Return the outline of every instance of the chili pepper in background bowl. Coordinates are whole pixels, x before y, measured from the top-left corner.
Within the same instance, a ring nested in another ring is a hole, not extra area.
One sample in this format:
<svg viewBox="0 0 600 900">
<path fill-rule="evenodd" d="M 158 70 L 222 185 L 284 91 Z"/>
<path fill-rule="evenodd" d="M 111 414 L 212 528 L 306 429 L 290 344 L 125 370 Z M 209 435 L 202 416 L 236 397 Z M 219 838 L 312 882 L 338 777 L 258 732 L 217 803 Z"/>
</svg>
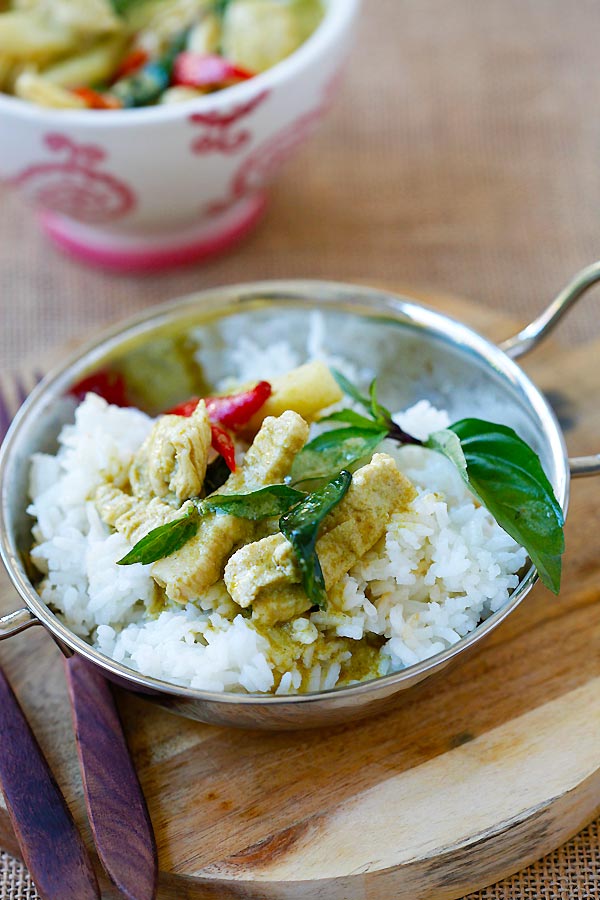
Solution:
<svg viewBox="0 0 600 900">
<path fill-rule="evenodd" d="M 179 54 L 174 63 L 172 75 L 172 83 L 176 86 L 182 86 L 208 89 L 230 84 L 249 79 L 254 77 L 254 73 L 247 70 L 218 55 L 204 55 L 185 50 Z"/>
<path fill-rule="evenodd" d="M 85 102 L 87 108 L 99 110 L 122 109 L 122 103 L 115 97 L 108 93 L 101 93 L 88 87 L 72 88 L 70 92 Z"/>
<path fill-rule="evenodd" d="M 113 80 L 115 82 L 134 74 L 146 64 L 149 60 L 149 53 L 144 49 L 139 47 L 132 50 L 125 58 L 120 65 Z"/>
</svg>

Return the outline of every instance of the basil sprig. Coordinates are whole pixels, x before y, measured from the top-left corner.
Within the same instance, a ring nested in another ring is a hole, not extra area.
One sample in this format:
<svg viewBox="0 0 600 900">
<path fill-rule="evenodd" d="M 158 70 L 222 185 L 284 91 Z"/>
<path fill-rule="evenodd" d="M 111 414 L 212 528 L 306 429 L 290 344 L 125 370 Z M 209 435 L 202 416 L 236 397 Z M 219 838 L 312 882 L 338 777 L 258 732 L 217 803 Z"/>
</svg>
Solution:
<svg viewBox="0 0 600 900">
<path fill-rule="evenodd" d="M 565 548 L 563 513 L 537 455 L 511 428 L 470 417 L 451 425 L 449 429 L 432 434 L 425 445 L 442 453 L 452 461 L 469 487 L 505 531 L 527 550 L 544 584 L 555 593 L 559 593 L 561 576 L 561 558 Z"/>
<path fill-rule="evenodd" d="M 149 564 L 166 557 L 180 549 L 197 533 L 202 517 L 209 514 L 230 515 L 248 520 L 257 521 L 279 516 L 279 529 L 292 544 L 301 572 L 304 589 L 312 603 L 323 608 L 327 600 L 323 574 L 316 550 L 318 531 L 323 520 L 346 494 L 352 479 L 350 472 L 342 471 L 333 481 L 314 493 L 308 494 L 285 485 L 272 485 L 248 494 L 234 495 L 216 495 L 204 500 L 193 501 L 183 516 L 153 530 L 138 542 L 118 565 Z"/>
<path fill-rule="evenodd" d="M 340 388 L 357 403 L 365 407 L 371 417 L 362 415 L 354 410 L 346 409 L 335 412 L 319 421 L 324 422 L 338 422 L 350 426 L 326 431 L 307 444 L 295 459 L 290 476 L 292 483 L 299 484 L 335 478 L 340 471 L 351 467 L 362 460 L 370 456 L 394 426 L 390 412 L 378 402 L 376 379 L 371 384 L 368 397 L 361 394 L 359 390 L 339 371 L 332 369 L 332 373 Z"/>
<path fill-rule="evenodd" d="M 146 565 L 167 557 L 179 550 L 196 535 L 202 518 L 209 514 L 229 515 L 248 520 L 257 521 L 275 517 L 287 512 L 305 497 L 305 493 L 284 485 L 272 485 L 256 491 L 241 495 L 215 495 L 205 500 L 194 500 L 182 517 L 154 529 L 138 542 L 124 558 L 118 561 L 118 565 L 131 565 L 137 563 Z"/>
<path fill-rule="evenodd" d="M 302 582 L 305 592 L 311 601 L 321 608 L 326 608 L 327 596 L 323 573 L 316 550 L 316 544 L 320 526 L 324 519 L 342 500 L 351 484 L 352 476 L 349 471 L 341 471 L 338 476 L 322 488 L 308 495 L 305 500 L 297 505 L 280 519 L 280 530 L 292 546 L 302 575 Z"/>
<path fill-rule="evenodd" d="M 555 593 L 559 592 L 561 575 L 561 557 L 564 550 L 564 516 L 538 456 L 511 428 L 479 419 L 466 419 L 433 434 L 424 443 L 404 431 L 393 421 L 390 411 L 378 402 L 376 381 L 372 382 L 367 397 L 340 373 L 332 370 L 336 380 L 344 392 L 367 411 L 367 417 L 348 409 L 336 412 L 321 421 L 344 423 L 348 426 L 326 432 L 308 444 L 296 458 L 290 477 L 296 483 L 324 478 L 330 479 L 342 468 L 346 468 L 369 456 L 383 439 L 390 438 L 401 444 L 421 445 L 444 455 L 452 462 L 471 491 L 489 511 L 503 529 L 525 548 L 537 569 L 543 583 Z"/>
<path fill-rule="evenodd" d="M 332 367 L 331 372 L 338 385 L 345 394 L 353 399 L 357 404 L 364 406 L 373 416 L 372 399 L 372 392 L 376 391 L 376 380 L 372 381 L 370 387 L 370 396 L 368 397 L 362 394 L 357 387 L 338 370 Z M 381 407 L 388 416 L 391 417 L 389 411 Z"/>
</svg>

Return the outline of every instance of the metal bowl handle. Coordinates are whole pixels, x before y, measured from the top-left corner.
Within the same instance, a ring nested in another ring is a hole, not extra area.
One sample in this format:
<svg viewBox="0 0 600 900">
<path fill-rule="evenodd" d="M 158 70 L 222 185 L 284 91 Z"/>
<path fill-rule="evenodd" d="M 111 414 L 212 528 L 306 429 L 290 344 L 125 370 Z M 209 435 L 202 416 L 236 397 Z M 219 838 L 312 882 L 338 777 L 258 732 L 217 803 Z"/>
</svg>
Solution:
<svg viewBox="0 0 600 900">
<path fill-rule="evenodd" d="M 38 618 L 27 608 L 23 608 L 0 618 L 0 641 L 11 637 L 33 626 L 42 624 Z"/>
<path fill-rule="evenodd" d="M 572 279 L 543 313 L 519 333 L 500 344 L 500 348 L 513 359 L 519 358 L 534 349 L 553 331 L 563 317 L 588 289 L 600 280 L 600 262 L 595 262 L 582 270 Z M 569 459 L 572 477 L 582 477 L 600 474 L 600 454 Z"/>
</svg>

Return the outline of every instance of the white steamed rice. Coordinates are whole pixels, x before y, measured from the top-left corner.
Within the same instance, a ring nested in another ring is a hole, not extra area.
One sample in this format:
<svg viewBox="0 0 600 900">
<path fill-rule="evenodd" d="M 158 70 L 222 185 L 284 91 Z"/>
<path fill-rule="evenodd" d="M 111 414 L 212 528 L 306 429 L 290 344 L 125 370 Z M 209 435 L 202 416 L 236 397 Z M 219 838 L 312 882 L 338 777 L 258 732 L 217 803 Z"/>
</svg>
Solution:
<svg viewBox="0 0 600 900">
<path fill-rule="evenodd" d="M 352 569 L 336 589 L 327 610 L 299 617 L 290 628 L 292 650 L 282 657 L 233 604 L 221 583 L 195 602 L 153 615 L 154 583 L 146 566 L 119 567 L 115 563 L 130 549 L 127 541 L 101 521 L 90 498 L 107 477 L 118 483 L 127 464 L 151 428 L 153 420 L 138 410 L 115 408 L 91 393 L 76 410 L 75 423 L 62 428 L 57 456 L 38 454 L 32 459 L 29 513 L 35 518 L 32 560 L 44 576 L 39 588 L 42 599 L 58 613 L 68 627 L 113 659 L 148 676 L 203 690 L 289 693 L 335 687 L 356 643 L 369 636 L 382 642 L 375 674 L 386 674 L 419 662 L 451 646 L 507 602 L 527 555 L 474 499 L 451 464 L 440 455 L 416 446 L 401 447 L 388 441 L 384 446 L 418 490 L 410 512 L 395 515 L 378 545 Z M 248 339 L 231 360 L 237 383 L 285 372 L 304 360 L 294 358 L 285 344 L 277 345 L 268 359 Z M 421 438 L 448 424 L 448 415 L 423 401 L 394 417 L 403 428 Z M 327 358 L 318 319 L 311 328 L 308 351 L 310 357 Z M 370 373 L 347 370 L 348 375 L 364 381 Z M 344 361 L 336 359 L 332 364 L 344 369 Z"/>
</svg>

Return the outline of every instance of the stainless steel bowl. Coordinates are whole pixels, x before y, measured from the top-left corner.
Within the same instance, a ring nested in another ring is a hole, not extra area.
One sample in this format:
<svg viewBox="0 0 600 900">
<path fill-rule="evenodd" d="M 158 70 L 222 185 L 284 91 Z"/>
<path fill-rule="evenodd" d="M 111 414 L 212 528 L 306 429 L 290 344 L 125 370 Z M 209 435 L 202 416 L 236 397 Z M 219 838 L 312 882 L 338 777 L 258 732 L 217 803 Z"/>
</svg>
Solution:
<svg viewBox="0 0 600 900">
<path fill-rule="evenodd" d="M 265 324 L 303 351 L 313 309 L 324 314 L 328 351 L 342 354 L 377 372 L 384 403 L 398 409 L 425 397 L 449 410 L 453 420 L 474 415 L 512 425 L 537 451 L 562 506 L 567 509 L 570 477 L 600 472 L 600 456 L 569 460 L 560 427 L 545 398 L 513 360 L 535 347 L 590 285 L 600 279 L 600 262 L 581 272 L 534 323 L 498 347 L 460 323 L 403 297 L 361 287 L 314 281 L 267 282 L 209 290 L 148 312 L 111 331 L 76 354 L 45 378 L 23 406 L 6 437 L 0 456 L 0 550 L 8 572 L 26 607 L 0 619 L 0 641 L 34 624 L 44 624 L 66 654 L 77 653 L 102 670 L 105 676 L 177 713 L 205 722 L 249 728 L 294 729 L 335 723 L 381 711 L 402 692 L 445 667 L 489 634 L 524 598 L 538 577 L 532 567 L 525 570 L 507 605 L 486 620 L 456 645 L 425 661 L 389 676 L 347 687 L 293 697 L 211 693 L 177 686 L 142 675 L 104 656 L 69 630 L 41 600 L 30 577 L 27 559 L 31 543 L 31 520 L 26 514 L 29 461 L 33 452 L 54 452 L 60 426 L 72 420 L 75 403 L 67 392 L 79 380 L 110 363 L 134 369 L 146 366 L 173 368 L 174 348 L 193 334 L 210 358 L 211 376 L 216 379 L 227 373 L 227 352 L 246 332 L 266 343 Z M 159 409 L 184 398 L 187 393 L 183 378 L 157 402 Z M 168 381 L 160 378 L 161 390 Z"/>
</svg>

